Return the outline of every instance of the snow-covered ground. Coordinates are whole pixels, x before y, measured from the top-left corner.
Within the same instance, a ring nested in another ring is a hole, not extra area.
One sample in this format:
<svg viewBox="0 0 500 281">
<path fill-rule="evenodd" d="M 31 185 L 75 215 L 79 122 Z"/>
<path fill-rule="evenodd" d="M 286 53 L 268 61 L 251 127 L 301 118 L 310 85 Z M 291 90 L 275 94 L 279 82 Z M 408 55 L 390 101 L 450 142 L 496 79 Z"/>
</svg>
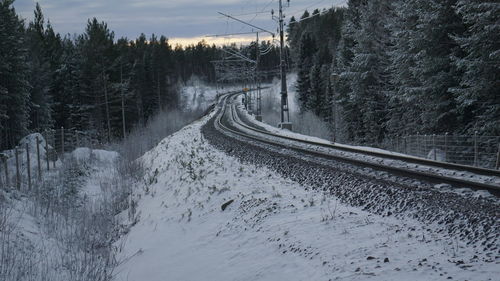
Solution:
<svg viewBox="0 0 500 281">
<path fill-rule="evenodd" d="M 224 86 L 224 88 L 216 89 L 213 85 L 209 85 L 197 77 L 193 76 L 190 80 L 187 81 L 185 85 L 181 86 L 180 95 L 182 108 L 187 111 L 192 111 L 199 110 L 203 111 L 205 110 L 216 101 L 217 95 L 219 93 L 224 93 L 235 90 L 242 90 L 242 86 Z"/>
<path fill-rule="evenodd" d="M 71 155 L 79 165 L 85 166 L 88 171 L 90 171 L 84 181 L 84 183 L 80 189 L 80 193 L 83 195 L 93 199 L 102 195 L 102 191 L 101 187 L 102 183 L 109 182 L 116 178 L 116 171 L 115 164 L 119 156 L 118 152 L 97 149 L 93 149 L 85 147 L 80 147 L 71 152 Z"/>
<path fill-rule="evenodd" d="M 381 217 L 341 203 L 334 197 L 316 191 L 306 190 L 307 187 L 283 178 L 267 168 L 246 164 L 215 149 L 204 138 L 199 129 L 215 114 L 208 116 L 165 139 L 141 159 L 146 169 L 145 185 L 134 195 L 141 198 L 137 207 L 138 221 L 119 243 L 125 242 L 119 258 L 122 263 L 117 270 L 117 280 L 365 280 L 495 280 L 499 272 L 496 262 L 484 263 L 474 256 L 474 250 L 460 241 L 453 241 L 429 230 L 427 226 L 411 219 L 401 220 L 391 217 Z"/>
</svg>

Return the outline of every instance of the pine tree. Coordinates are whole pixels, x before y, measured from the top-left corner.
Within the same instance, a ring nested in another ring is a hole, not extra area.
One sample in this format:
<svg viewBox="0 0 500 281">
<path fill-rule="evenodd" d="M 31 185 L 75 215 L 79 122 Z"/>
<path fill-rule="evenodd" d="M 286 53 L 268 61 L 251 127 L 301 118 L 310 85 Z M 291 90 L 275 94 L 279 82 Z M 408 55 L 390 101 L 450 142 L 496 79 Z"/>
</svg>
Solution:
<svg viewBox="0 0 500 281">
<path fill-rule="evenodd" d="M 38 2 L 35 9 L 33 22 L 30 22 L 29 26 L 26 32 L 27 41 L 29 50 L 28 55 L 28 59 L 30 63 L 30 67 L 29 81 L 31 86 L 30 93 L 30 109 L 31 115 L 30 119 L 31 129 L 37 131 L 41 131 L 53 127 L 52 110 L 52 98 L 50 92 L 52 73 L 50 62 L 50 50 L 48 48 L 46 37 L 46 32 L 49 32 L 53 29 L 46 30 L 44 16 Z"/>
<path fill-rule="evenodd" d="M 95 18 L 88 21 L 86 29 L 84 34 L 78 37 L 77 42 L 77 48 L 80 56 L 79 67 L 79 79 L 77 99 L 79 113 L 73 115 L 80 120 L 76 120 L 80 128 L 87 130 L 104 140 L 110 140 L 112 136 L 111 128 L 110 103 L 114 99 L 111 95 L 110 88 L 112 75 L 116 73 L 116 67 L 112 64 L 115 60 L 114 43 L 113 45 L 114 33 L 109 30 L 106 23 L 100 22 Z"/>
<path fill-rule="evenodd" d="M 79 81 L 78 80 L 79 76 L 78 72 L 79 62 L 79 57 L 75 46 L 71 39 L 66 37 L 60 42 L 61 46 L 60 64 L 54 65 L 55 69 L 52 81 L 53 83 L 51 89 L 53 93 L 53 107 L 55 126 L 57 128 L 63 127 L 77 129 L 84 129 L 80 125 L 79 120 L 81 120 L 80 111 L 77 94 Z"/>
<path fill-rule="evenodd" d="M 28 66 L 26 62 L 26 51 L 24 37 L 25 31 L 23 21 L 16 14 L 15 10 L 12 6 L 13 0 L 2 0 L 0 3 L 0 137 L 0 148 L 11 148 L 22 137 L 27 133 L 27 129 L 29 125 L 29 93 L 30 87 L 27 79 L 28 73 Z"/>
</svg>

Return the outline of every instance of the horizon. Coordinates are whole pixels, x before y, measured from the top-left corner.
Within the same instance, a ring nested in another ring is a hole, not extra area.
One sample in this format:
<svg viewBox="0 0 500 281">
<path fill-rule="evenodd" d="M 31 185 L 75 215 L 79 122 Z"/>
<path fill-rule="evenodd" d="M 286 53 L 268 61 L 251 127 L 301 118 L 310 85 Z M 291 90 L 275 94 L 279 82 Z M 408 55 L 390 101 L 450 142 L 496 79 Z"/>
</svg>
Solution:
<svg viewBox="0 0 500 281">
<path fill-rule="evenodd" d="M 142 1 L 130 0 L 117 2 L 111 1 L 102 2 L 94 1 L 71 0 L 70 3 L 57 0 L 36 1 L 30 0 L 16 0 L 13 5 L 18 13 L 28 24 L 33 18 L 33 13 L 37 2 L 41 5 L 45 20 L 50 22 L 57 34 L 72 36 L 82 34 L 89 19 L 96 18 L 99 22 L 103 21 L 107 23 L 109 29 L 114 32 L 116 39 L 126 38 L 130 41 L 136 39 L 143 33 L 148 39 L 153 34 L 167 37 L 169 42 L 173 46 L 178 45 L 187 46 L 204 40 L 210 45 L 214 44 L 220 46 L 234 43 L 244 45 L 256 40 L 254 35 L 232 37 L 207 37 L 207 35 L 245 32 L 253 30 L 235 21 L 229 20 L 217 14 L 218 11 L 230 14 L 263 28 L 270 30 L 275 30 L 278 24 L 271 19 L 271 9 L 277 11 L 277 0 L 244 0 L 214 0 L 199 4 L 192 0 L 177 0 L 164 2 L 155 0 Z M 283 11 L 287 15 L 286 22 L 293 16 L 300 17 L 305 10 L 312 11 L 316 9 L 322 10 L 328 8 L 345 6 L 347 0 L 325 0 L 312 3 L 307 0 L 292 0 L 289 7 Z M 262 40 L 270 40 L 272 36 L 262 36 Z M 198 5 L 199 8 L 191 8 L 193 4 Z"/>
</svg>

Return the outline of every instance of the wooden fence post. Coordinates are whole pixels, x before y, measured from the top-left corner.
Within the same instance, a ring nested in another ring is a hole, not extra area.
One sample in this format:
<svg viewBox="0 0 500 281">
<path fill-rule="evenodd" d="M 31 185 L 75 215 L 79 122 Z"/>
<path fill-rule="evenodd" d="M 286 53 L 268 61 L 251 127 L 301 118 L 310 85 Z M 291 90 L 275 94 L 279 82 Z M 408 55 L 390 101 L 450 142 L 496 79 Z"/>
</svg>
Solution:
<svg viewBox="0 0 500 281">
<path fill-rule="evenodd" d="M 65 148 L 64 141 L 64 127 L 61 127 L 61 159 L 65 158 L 64 157 Z"/>
<path fill-rule="evenodd" d="M 434 161 L 438 160 L 437 159 L 437 153 L 435 141 L 435 134 L 433 134 L 432 137 L 433 146 L 434 156 Z"/>
<path fill-rule="evenodd" d="M 26 146 L 26 156 L 27 166 L 28 184 L 28 189 L 31 190 L 31 167 L 30 158 L 29 147 L 29 143 L 26 143 L 25 148 Z"/>
<path fill-rule="evenodd" d="M 8 159 L 6 156 L 4 159 L 3 157 L 3 161 L 5 172 L 5 176 L 6 180 L 5 181 L 6 187 L 10 186 L 9 177 L 8 165 L 7 161 Z"/>
<path fill-rule="evenodd" d="M 448 146 L 448 132 L 446 132 L 444 138 L 444 150 L 445 154 L 444 158 L 445 156 L 444 162 L 448 162 L 448 152 L 447 154 Z"/>
<path fill-rule="evenodd" d="M 50 171 L 49 153 L 48 138 L 48 134 L 46 134 L 45 139 L 45 149 L 46 163 L 47 171 Z"/>
<path fill-rule="evenodd" d="M 16 145 L 15 151 L 16 169 L 16 187 L 19 191 L 20 189 L 21 184 L 20 180 L 20 176 L 19 159 L 19 153 L 18 148 Z"/>
<path fill-rule="evenodd" d="M 36 142 L 37 156 L 38 174 L 38 181 L 41 182 L 42 174 L 41 164 L 40 153 L 40 140 L 38 136 L 36 136 Z"/>
<path fill-rule="evenodd" d="M 496 164 L 496 169 L 499 170 L 500 166 L 500 142 L 498 145 L 497 159 Z"/>
<path fill-rule="evenodd" d="M 1 172 L 2 168 L 0 168 L 0 187 L 4 187 L 3 183 L 2 176 Z M 0 159 L 3 163 L 3 156 L 4 155 L 0 154 Z M 7 187 L 6 185 L 5 187 Z"/>
<path fill-rule="evenodd" d="M 475 131 L 474 136 L 474 166 L 478 167 L 478 153 L 477 136 L 477 131 Z"/>
<path fill-rule="evenodd" d="M 3 183 L 2 174 L 1 174 L 3 167 L 0 167 L 0 186 L 3 187 L 4 187 Z M 3 163 L 4 160 L 3 160 L 5 156 L 1 153 L 0 154 L 0 161 Z M 5 185 L 5 188 L 7 188 L 7 185 Z"/>
<path fill-rule="evenodd" d="M 56 166 L 57 155 L 56 140 L 56 130 L 54 130 L 53 139 L 53 146 L 54 144 L 53 148 L 52 153 L 51 152 L 53 159 L 53 167 L 55 170 Z"/>
</svg>

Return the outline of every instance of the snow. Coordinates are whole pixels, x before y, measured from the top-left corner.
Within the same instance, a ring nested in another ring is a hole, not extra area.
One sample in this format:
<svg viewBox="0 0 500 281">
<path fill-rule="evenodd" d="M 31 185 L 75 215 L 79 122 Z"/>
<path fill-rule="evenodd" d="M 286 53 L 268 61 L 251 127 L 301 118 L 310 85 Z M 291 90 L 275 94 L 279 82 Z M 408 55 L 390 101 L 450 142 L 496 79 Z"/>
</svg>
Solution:
<svg viewBox="0 0 500 281">
<path fill-rule="evenodd" d="M 498 270 L 495 264 L 479 262 L 473 257 L 474 251 L 459 241 L 452 241 L 428 229 L 432 226 L 423 225 L 411 219 L 402 221 L 395 218 L 377 216 L 343 204 L 334 197 L 306 189 L 307 187 L 281 177 L 267 168 L 246 164 L 215 149 L 203 138 L 200 128 L 216 113 L 212 113 L 162 141 L 158 146 L 144 155 L 141 160 L 146 168 L 145 185 L 137 189 L 135 196 L 140 198 L 137 208 L 138 221 L 118 244 L 124 243 L 119 258 L 122 262 L 116 271 L 118 280 L 368 280 L 444 280 L 449 276 L 456 280 L 494 280 Z M 235 200 L 223 211 L 221 206 L 231 200 Z"/>
<path fill-rule="evenodd" d="M 98 149 L 93 149 L 85 147 L 80 147 L 71 152 L 71 156 L 75 158 L 79 162 L 83 162 L 96 161 L 99 163 L 108 164 L 112 164 L 119 157 L 119 153 L 114 151 L 110 151 Z"/>
<path fill-rule="evenodd" d="M 247 128 L 241 125 L 243 123 L 237 114 L 233 114 L 235 120 L 231 120 L 231 124 L 241 130 L 249 134 L 254 135 L 282 143 L 286 143 L 292 147 L 299 147 L 331 155 L 334 155 L 376 163 L 383 163 L 388 166 L 404 168 L 453 177 L 475 182 L 495 184 L 500 185 L 500 177 L 480 175 L 474 173 L 436 167 L 428 165 L 414 164 L 410 164 L 405 161 L 388 159 L 383 157 L 366 155 L 357 153 L 340 151 L 334 148 L 337 147 L 355 149 L 368 152 L 374 152 L 389 155 L 403 156 L 409 158 L 420 159 L 417 157 L 389 151 L 381 149 L 363 146 L 354 146 L 336 143 L 331 142 L 320 138 L 299 134 L 286 130 L 282 130 L 262 122 L 257 121 L 254 116 L 249 114 L 245 109 L 239 98 L 235 97 L 231 103 L 235 107 L 239 114 L 245 115 L 245 119 L 273 134 L 290 138 L 323 144 L 328 144 L 333 145 L 331 148 L 319 147 L 309 144 L 303 144 L 290 140 L 281 139 L 257 132 L 252 129 Z M 436 159 L 441 161 L 440 151 L 436 151 Z M 472 189 L 467 189 L 467 193 L 471 193 Z M 429 155 L 429 157 L 433 156 L 434 150 Z M 451 189 L 444 189 L 447 193 Z M 494 196 L 490 194 L 487 196 Z"/>
<path fill-rule="evenodd" d="M 288 101 L 289 111 L 292 113 L 296 113 L 300 111 L 298 99 L 298 95 L 296 89 L 296 85 L 298 77 L 297 73 L 291 73 L 287 75 L 287 85 Z M 279 106 L 281 103 L 281 96 L 276 93 L 281 93 L 281 79 L 275 78 L 270 86 L 271 87 L 267 90 L 262 91 L 262 98 L 265 100 L 266 96 L 274 100 L 272 104 L 278 106 L 277 110 L 279 110 Z"/>
<path fill-rule="evenodd" d="M 234 90 L 239 90 L 243 89 L 239 86 L 227 86 L 218 90 L 211 85 L 208 85 L 196 76 L 192 76 L 191 79 L 186 82 L 186 84 L 181 87 L 180 95 L 181 99 L 181 103 L 186 111 L 200 110 L 204 111 L 211 105 L 215 102 L 218 93 L 227 92 Z"/>
<path fill-rule="evenodd" d="M 74 180 L 78 190 L 76 197 L 84 200 L 68 200 L 71 204 L 75 204 L 74 208 L 83 208 L 82 204 L 87 204 L 89 209 L 94 208 L 98 210 L 103 207 L 99 201 L 104 193 L 101 189 L 102 183 L 107 183 L 115 178 L 115 161 L 118 157 L 118 153 L 104 150 L 94 150 L 87 148 L 77 148 L 72 152 L 65 155 L 64 165 L 59 161 L 56 169 L 52 169 L 52 162 L 50 172 L 44 171 L 43 176 L 44 184 L 33 183 L 36 193 L 18 191 L 14 189 L 0 189 L 0 259 L 2 271 L 0 269 L 0 281 L 4 275 L 10 277 L 19 272 L 25 275 L 14 280 L 50 280 L 57 281 L 74 280 L 76 267 L 91 264 L 88 259 L 84 265 L 84 256 L 89 259 L 90 253 L 80 251 L 75 231 L 76 226 L 71 223 L 79 224 L 83 221 L 75 222 L 59 213 L 57 208 L 51 208 L 42 204 L 38 192 L 48 191 L 46 196 L 55 196 L 50 190 L 64 190 L 64 180 Z M 65 167 L 72 166 L 73 160 L 77 162 L 79 174 L 69 174 L 75 178 L 68 179 L 68 174 L 63 173 Z M 20 144 L 36 145 L 35 139 L 37 135 L 33 134 L 22 139 Z M 50 198 L 55 201 L 53 205 L 61 204 L 61 198 Z M 6 271 L 7 266 L 13 266 L 11 273 Z M 68 210 L 71 214 L 75 214 L 75 210 Z M 90 212 L 86 212 L 89 216 L 96 215 Z M 79 272 L 84 277 L 84 272 Z M 91 265 L 99 264 L 96 262 Z"/>
<path fill-rule="evenodd" d="M 96 149 L 93 149 L 85 147 L 80 147 L 71 152 L 70 155 L 76 160 L 78 164 L 85 167 L 91 176 L 85 177 L 83 185 L 80 190 L 80 193 L 85 196 L 95 199 L 102 195 L 101 183 L 111 182 L 116 176 L 115 163 L 119 156 L 119 152 Z"/>
</svg>

